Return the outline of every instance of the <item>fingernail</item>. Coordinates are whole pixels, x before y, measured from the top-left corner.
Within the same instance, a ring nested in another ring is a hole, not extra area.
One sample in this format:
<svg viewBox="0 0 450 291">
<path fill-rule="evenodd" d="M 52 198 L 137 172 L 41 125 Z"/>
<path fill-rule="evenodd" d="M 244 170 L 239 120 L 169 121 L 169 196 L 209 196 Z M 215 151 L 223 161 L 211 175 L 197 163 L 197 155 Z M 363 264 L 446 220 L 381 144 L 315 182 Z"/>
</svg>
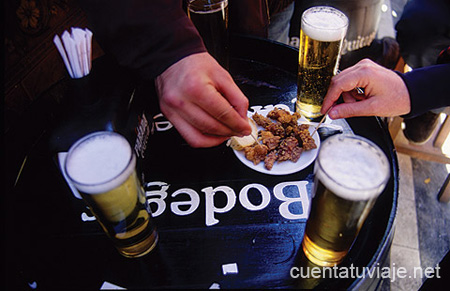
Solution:
<svg viewBox="0 0 450 291">
<path fill-rule="evenodd" d="M 336 119 L 338 117 L 338 113 L 336 109 L 332 109 L 329 113 L 328 116 L 332 119 Z"/>
<path fill-rule="evenodd" d="M 243 135 L 241 136 L 246 136 L 250 135 L 252 131 L 250 130 L 246 130 L 241 133 Z"/>
</svg>

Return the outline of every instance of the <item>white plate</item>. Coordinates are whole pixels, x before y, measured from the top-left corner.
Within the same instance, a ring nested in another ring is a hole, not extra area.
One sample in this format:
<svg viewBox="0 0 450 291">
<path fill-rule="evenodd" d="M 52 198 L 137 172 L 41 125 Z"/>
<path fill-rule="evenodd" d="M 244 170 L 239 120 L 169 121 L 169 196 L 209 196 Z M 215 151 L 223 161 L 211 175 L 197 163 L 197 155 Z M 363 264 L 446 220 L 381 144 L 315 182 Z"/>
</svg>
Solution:
<svg viewBox="0 0 450 291">
<path fill-rule="evenodd" d="M 259 172 L 272 175 L 285 175 L 294 173 L 299 171 L 305 168 L 311 164 L 317 157 L 318 151 L 320 144 L 320 139 L 318 133 L 316 132 L 313 137 L 313 138 L 318 148 L 307 151 L 302 151 L 300 158 L 297 162 L 288 161 L 284 161 L 280 163 L 276 162 L 271 170 L 267 170 L 264 165 L 264 162 L 260 162 L 260 163 L 256 165 L 245 157 L 244 151 L 233 150 L 236 156 L 243 164 L 252 169 Z M 270 105 L 263 108 L 259 106 L 254 108 L 254 112 L 248 112 L 248 117 L 252 117 L 255 112 L 265 116 L 275 107 L 279 108 L 284 109 L 290 112 L 289 108 L 285 105 L 276 105 L 274 106 Z M 300 124 L 308 122 L 302 117 L 298 122 Z M 314 131 L 315 127 L 311 126 L 309 128 L 310 134 Z M 258 126 L 258 130 L 263 129 L 262 127 Z"/>
</svg>

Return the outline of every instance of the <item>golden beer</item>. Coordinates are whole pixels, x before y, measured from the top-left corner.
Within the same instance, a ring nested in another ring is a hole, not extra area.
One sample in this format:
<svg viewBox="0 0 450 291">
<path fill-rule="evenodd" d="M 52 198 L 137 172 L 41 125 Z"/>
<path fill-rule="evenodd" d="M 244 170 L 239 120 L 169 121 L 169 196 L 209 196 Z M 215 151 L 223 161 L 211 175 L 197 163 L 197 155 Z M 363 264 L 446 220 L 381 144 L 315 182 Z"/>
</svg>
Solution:
<svg viewBox="0 0 450 291">
<path fill-rule="evenodd" d="M 329 138 L 322 144 L 315 165 L 314 194 L 302 244 L 304 253 L 311 262 L 320 266 L 333 266 L 340 263 L 348 252 L 377 198 L 384 189 L 390 176 L 389 163 L 386 157 L 380 148 L 370 141 L 362 137 L 351 135 L 338 135 Z"/>
<path fill-rule="evenodd" d="M 136 164 L 136 157 L 126 139 L 117 133 L 109 132 L 98 132 L 89 135 L 76 142 L 69 151 L 66 162 L 66 171 L 70 179 L 79 191 L 83 199 L 96 217 L 101 226 L 121 254 L 127 257 L 138 257 L 147 254 L 157 245 L 157 233 L 151 219 L 150 210 L 142 187 L 137 176 L 135 168 Z"/>
<path fill-rule="evenodd" d="M 296 104 L 297 111 L 310 120 L 316 120 L 320 118 L 322 114 L 320 112 L 323 100 L 327 92 L 332 76 L 336 73 L 338 68 L 342 43 L 346 33 L 348 25 L 348 19 L 344 14 L 335 8 L 324 6 L 317 6 L 306 10 L 302 15 L 300 36 L 299 55 L 297 105 Z"/>
</svg>

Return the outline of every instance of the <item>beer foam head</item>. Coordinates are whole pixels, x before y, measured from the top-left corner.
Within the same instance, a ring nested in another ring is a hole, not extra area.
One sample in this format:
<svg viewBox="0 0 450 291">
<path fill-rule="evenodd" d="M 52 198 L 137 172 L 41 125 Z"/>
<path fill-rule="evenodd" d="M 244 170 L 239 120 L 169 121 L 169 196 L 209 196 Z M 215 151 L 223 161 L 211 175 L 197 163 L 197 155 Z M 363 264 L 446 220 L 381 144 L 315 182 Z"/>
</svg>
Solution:
<svg viewBox="0 0 450 291">
<path fill-rule="evenodd" d="M 350 135 L 338 135 L 328 138 L 321 146 L 315 168 L 316 177 L 331 191 L 342 198 L 350 200 L 368 200 L 376 197 L 383 191 L 390 175 L 390 165 L 384 153 L 377 145 L 366 139 L 358 136 Z"/>
<path fill-rule="evenodd" d="M 326 6 L 316 6 L 305 11 L 302 16 L 301 27 L 304 33 L 313 39 L 320 41 L 332 42 L 342 40 L 346 33 L 348 24 L 348 18 L 340 11 L 334 8 Z"/>
<path fill-rule="evenodd" d="M 104 193 L 122 184 L 134 170 L 136 161 L 131 148 L 127 140 L 122 136 L 116 133 L 110 132 L 96 132 L 85 137 L 76 142 L 70 149 L 66 162 L 66 171 L 71 180 L 80 191 L 91 194 Z"/>
</svg>

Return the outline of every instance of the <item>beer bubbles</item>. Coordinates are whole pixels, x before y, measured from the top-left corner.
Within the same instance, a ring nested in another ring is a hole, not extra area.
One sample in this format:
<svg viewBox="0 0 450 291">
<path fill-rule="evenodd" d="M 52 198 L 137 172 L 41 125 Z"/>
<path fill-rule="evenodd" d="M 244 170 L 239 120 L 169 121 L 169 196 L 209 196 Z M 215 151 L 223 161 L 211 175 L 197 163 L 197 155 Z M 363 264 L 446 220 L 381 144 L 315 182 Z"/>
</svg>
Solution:
<svg viewBox="0 0 450 291">
<path fill-rule="evenodd" d="M 348 19 L 343 13 L 334 8 L 326 6 L 317 6 L 307 10 L 302 14 L 300 37 L 299 54 L 297 99 L 296 110 L 306 118 L 312 121 L 319 121 L 322 115 L 320 112 L 324 98 L 327 92 L 332 76 L 337 73 L 342 45 L 348 26 Z"/>
<path fill-rule="evenodd" d="M 380 194 L 384 189 L 390 176 L 390 165 L 383 151 L 372 142 L 362 137 L 354 135 L 337 135 L 327 139 L 322 145 L 315 163 L 314 173 L 315 173 L 313 197 L 310 214 L 308 219 L 302 244 L 303 251 L 307 258 L 313 263 L 320 266 L 333 266 L 338 264 L 344 259 L 356 238 L 364 222 Z"/>
</svg>

